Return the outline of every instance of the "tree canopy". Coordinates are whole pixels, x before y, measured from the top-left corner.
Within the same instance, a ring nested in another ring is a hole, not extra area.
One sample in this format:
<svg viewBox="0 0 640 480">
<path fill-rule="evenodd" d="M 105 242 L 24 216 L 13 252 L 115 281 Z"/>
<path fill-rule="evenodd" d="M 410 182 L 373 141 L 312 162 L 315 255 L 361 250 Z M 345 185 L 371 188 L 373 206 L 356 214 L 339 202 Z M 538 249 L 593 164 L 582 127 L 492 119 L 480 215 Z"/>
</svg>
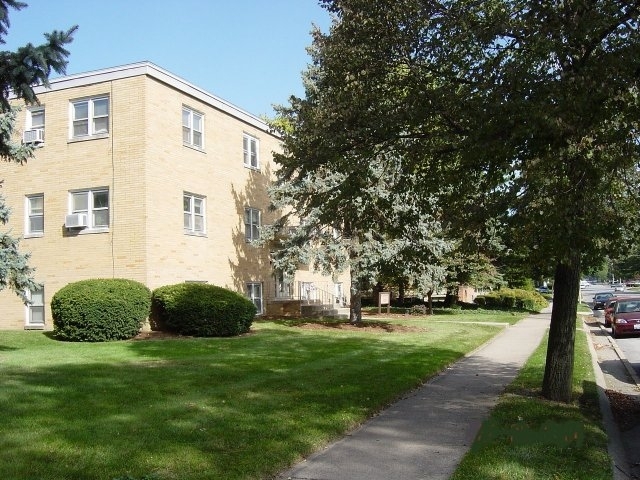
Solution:
<svg viewBox="0 0 640 480">
<path fill-rule="evenodd" d="M 14 52 L 8 51 L 0 51 L 0 161 L 23 163 L 33 156 L 33 147 L 15 140 L 14 135 L 17 107 L 11 107 L 10 98 L 22 99 L 27 105 L 38 103 L 33 89 L 35 85 L 48 85 L 49 76 L 54 72 L 62 74 L 65 70 L 69 53 L 65 47 L 72 41 L 76 26 L 66 31 L 54 31 L 45 35 L 45 43 L 36 47 L 30 43 Z M 38 285 L 33 278 L 34 271 L 28 264 L 29 255 L 20 253 L 18 246 L 20 241 L 8 232 L 0 232 L 0 291 L 8 287 L 26 301 L 25 291 L 35 289 Z M 27 4 L 14 0 L 0 0 L 0 44 L 4 44 L 10 26 L 9 13 L 11 8 L 18 10 L 24 8 Z M 8 222 L 10 211 L 0 194 L 0 224 L 4 225 Z"/>
<path fill-rule="evenodd" d="M 280 110 L 289 128 L 284 132 L 284 154 L 276 158 L 286 179 L 317 178 L 318 172 L 336 172 L 345 180 L 331 186 L 332 203 L 321 197 L 307 200 L 330 214 L 360 215 L 358 197 L 371 186 L 372 178 L 366 172 L 371 161 L 411 181 L 398 183 L 388 200 L 402 202 L 407 191 L 420 212 L 437 218 L 445 229 L 464 239 L 487 238 L 486 225 L 497 226 L 505 244 L 514 245 L 529 265 L 555 270 L 555 292 L 543 392 L 549 399 L 570 400 L 576 311 L 581 270 L 601 263 L 602 256 L 624 250 L 637 236 L 639 151 L 638 147 L 640 44 L 638 25 L 640 1 L 600 0 L 569 0 L 561 2 L 541 2 L 537 0 L 321 0 L 334 19 L 329 33 L 313 31 L 312 62 L 306 74 L 306 98 L 291 98 L 290 107 Z"/>
</svg>

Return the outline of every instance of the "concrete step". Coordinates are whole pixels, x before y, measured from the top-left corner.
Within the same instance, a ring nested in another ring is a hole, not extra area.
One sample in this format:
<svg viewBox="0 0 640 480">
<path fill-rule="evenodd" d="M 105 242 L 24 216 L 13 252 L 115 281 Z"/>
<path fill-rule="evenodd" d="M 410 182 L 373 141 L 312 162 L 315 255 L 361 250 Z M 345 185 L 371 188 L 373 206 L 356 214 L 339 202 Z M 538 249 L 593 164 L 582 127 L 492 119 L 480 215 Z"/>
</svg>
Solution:
<svg viewBox="0 0 640 480">
<path fill-rule="evenodd" d="M 326 318 L 349 319 L 349 308 L 336 308 L 331 305 L 323 305 L 313 304 L 311 305 L 301 305 L 300 310 L 303 317 Z"/>
</svg>

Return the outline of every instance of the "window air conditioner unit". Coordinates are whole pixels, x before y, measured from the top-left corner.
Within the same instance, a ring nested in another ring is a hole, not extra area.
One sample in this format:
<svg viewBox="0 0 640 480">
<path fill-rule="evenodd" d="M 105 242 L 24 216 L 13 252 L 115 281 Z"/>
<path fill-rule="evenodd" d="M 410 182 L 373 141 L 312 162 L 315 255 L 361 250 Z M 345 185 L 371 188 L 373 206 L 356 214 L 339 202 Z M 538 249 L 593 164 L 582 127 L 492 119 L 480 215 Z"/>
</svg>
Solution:
<svg viewBox="0 0 640 480">
<path fill-rule="evenodd" d="M 88 226 L 87 219 L 87 214 L 79 213 L 75 214 L 71 214 L 65 216 L 65 228 L 84 228 Z"/>
<path fill-rule="evenodd" d="M 23 144 L 37 144 L 44 143 L 44 129 L 40 128 L 38 129 L 32 129 L 24 131 L 23 136 Z"/>
</svg>

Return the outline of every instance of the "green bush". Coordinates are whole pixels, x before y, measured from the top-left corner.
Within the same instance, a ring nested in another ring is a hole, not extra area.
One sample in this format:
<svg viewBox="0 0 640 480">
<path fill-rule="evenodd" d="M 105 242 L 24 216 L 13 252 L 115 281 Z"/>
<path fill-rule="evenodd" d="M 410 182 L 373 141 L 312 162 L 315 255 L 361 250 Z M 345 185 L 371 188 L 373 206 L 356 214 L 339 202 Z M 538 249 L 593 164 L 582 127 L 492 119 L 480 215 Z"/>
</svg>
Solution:
<svg viewBox="0 0 640 480">
<path fill-rule="evenodd" d="M 125 279 L 93 279 L 70 283 L 54 294 L 51 303 L 54 331 L 54 335 L 61 340 L 97 342 L 132 338 L 137 335 L 150 312 L 151 292 L 146 286 L 136 281 Z"/>
<path fill-rule="evenodd" d="M 155 324 L 157 328 L 184 335 L 204 337 L 224 337 L 233 336 L 248 332 L 256 314 L 256 307 L 250 300 L 235 292 L 212 285 L 193 283 L 182 283 L 158 288 L 152 292 L 152 308 Z"/>
<path fill-rule="evenodd" d="M 502 288 L 502 289 L 489 293 L 475 299 L 475 303 L 485 308 L 494 309 L 509 309 L 524 310 L 532 312 L 538 312 L 548 305 L 548 300 L 539 293 L 535 291 L 519 289 Z"/>
</svg>

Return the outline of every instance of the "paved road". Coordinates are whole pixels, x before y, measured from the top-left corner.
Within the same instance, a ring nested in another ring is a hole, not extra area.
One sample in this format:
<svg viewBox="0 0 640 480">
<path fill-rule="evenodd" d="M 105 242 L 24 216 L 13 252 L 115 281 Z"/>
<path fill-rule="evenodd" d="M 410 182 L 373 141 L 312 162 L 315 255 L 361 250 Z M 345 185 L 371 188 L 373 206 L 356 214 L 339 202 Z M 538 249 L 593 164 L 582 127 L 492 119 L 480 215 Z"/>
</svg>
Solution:
<svg viewBox="0 0 640 480">
<path fill-rule="evenodd" d="M 637 336 L 615 339 L 618 346 L 623 352 L 625 356 L 638 375 L 640 376 L 640 335 Z M 583 302 L 591 303 L 594 294 L 598 292 L 614 291 L 607 285 L 593 285 L 581 290 Z M 602 322 L 604 322 L 602 310 L 598 310 L 594 312 L 594 316 Z M 610 329 L 608 329 L 609 333 L 610 335 Z"/>
<path fill-rule="evenodd" d="M 638 375 L 640 377 L 640 336 L 633 336 L 635 337 L 617 338 L 616 342 L 618 346 L 624 353 L 627 359 Z"/>
</svg>

